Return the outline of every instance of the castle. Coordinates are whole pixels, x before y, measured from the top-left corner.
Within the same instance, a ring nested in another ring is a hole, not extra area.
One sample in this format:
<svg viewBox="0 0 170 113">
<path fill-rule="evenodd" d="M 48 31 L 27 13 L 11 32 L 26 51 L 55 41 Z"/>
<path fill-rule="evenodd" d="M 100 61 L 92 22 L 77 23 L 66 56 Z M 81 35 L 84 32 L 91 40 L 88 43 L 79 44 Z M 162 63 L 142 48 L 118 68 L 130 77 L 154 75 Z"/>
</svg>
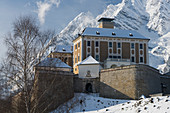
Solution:
<svg viewBox="0 0 170 113">
<path fill-rule="evenodd" d="M 143 36 L 137 32 L 135 31 L 130 30 L 126 30 L 114 29 L 114 25 L 113 20 L 115 19 L 106 18 L 102 18 L 98 20 L 99 24 L 99 28 L 85 28 L 83 32 L 74 40 L 73 41 L 74 48 L 73 53 L 74 61 L 73 63 L 74 73 L 77 74 L 79 73 L 78 67 L 77 65 L 90 55 L 98 61 L 99 61 L 102 67 L 105 68 L 118 67 L 116 66 L 135 64 L 149 64 L 148 51 L 148 43 L 149 39 Z"/>
<path fill-rule="evenodd" d="M 148 45 L 149 39 L 143 36 L 137 32 L 132 30 L 124 30 L 114 29 L 114 23 L 112 18 L 102 18 L 98 20 L 99 24 L 99 28 L 85 28 L 78 36 L 73 42 L 73 46 L 58 45 L 54 48 L 50 50 L 49 56 L 34 67 L 35 72 L 34 93 L 33 99 L 35 103 L 43 103 L 43 101 L 47 101 L 37 109 L 41 111 L 42 106 L 46 106 L 52 102 L 52 106 L 49 106 L 48 111 L 54 110 L 58 106 L 72 98 L 74 96 L 74 92 L 79 93 L 99 93 L 99 96 L 103 97 L 121 99 L 139 99 L 141 95 L 145 95 L 147 97 L 152 95 L 156 95 L 169 94 L 170 92 L 170 80 L 168 75 L 164 76 L 161 75 L 158 70 L 151 67 L 149 65 Z M 51 86 L 51 80 L 53 87 L 49 88 L 43 96 L 43 99 L 38 100 L 38 99 L 45 88 Z M 48 97 L 47 100 L 44 99 Z M 51 100 L 55 100 L 54 102 Z"/>
</svg>

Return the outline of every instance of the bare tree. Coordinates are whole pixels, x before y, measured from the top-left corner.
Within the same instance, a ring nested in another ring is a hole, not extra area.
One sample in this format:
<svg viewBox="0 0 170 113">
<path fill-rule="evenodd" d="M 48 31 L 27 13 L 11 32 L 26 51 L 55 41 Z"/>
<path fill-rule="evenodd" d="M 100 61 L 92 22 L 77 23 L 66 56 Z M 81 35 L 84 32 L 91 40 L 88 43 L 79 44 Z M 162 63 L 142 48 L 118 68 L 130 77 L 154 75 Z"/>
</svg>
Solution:
<svg viewBox="0 0 170 113">
<path fill-rule="evenodd" d="M 26 112 L 29 113 L 31 102 L 30 103 L 31 95 L 28 93 L 30 92 L 28 88 L 30 88 L 28 86 L 32 84 L 30 81 L 33 80 L 32 65 L 34 62 L 35 61 L 38 50 L 36 48 L 36 39 L 38 38 L 39 32 L 39 28 L 34 19 L 28 16 L 24 16 L 26 17 L 21 17 L 13 23 L 13 33 L 9 34 L 5 39 L 6 44 L 8 48 L 7 57 L 9 61 L 9 66 L 12 68 L 9 70 L 9 74 L 8 77 L 10 77 L 10 78 L 18 88 L 23 90 L 24 100 L 26 107 Z"/>
<path fill-rule="evenodd" d="M 50 45 L 52 41 L 49 42 L 49 39 L 53 40 L 54 35 L 54 31 L 46 30 L 48 31 L 41 32 L 39 27 L 35 20 L 35 19 L 30 16 L 25 16 L 18 18 L 13 24 L 13 32 L 9 33 L 5 38 L 5 42 L 7 46 L 8 49 L 7 54 L 7 62 L 3 63 L 1 69 L 1 75 L 4 75 L 8 80 L 13 87 L 12 91 L 17 90 L 18 92 L 21 91 L 23 99 L 24 99 L 25 109 L 27 113 L 31 113 L 31 98 L 33 90 L 32 91 L 34 78 L 33 65 L 34 65 L 40 61 L 46 51 L 46 50 Z"/>
<path fill-rule="evenodd" d="M 55 35 L 55 31 L 50 30 L 46 30 L 46 31 L 41 32 L 37 41 L 38 46 L 36 47 L 40 48 L 38 49 L 42 51 L 39 51 L 38 55 L 39 61 L 40 63 L 40 61 L 43 57 L 47 57 L 44 55 L 47 51 L 47 50 L 52 43 L 55 38 L 54 35 Z"/>
</svg>

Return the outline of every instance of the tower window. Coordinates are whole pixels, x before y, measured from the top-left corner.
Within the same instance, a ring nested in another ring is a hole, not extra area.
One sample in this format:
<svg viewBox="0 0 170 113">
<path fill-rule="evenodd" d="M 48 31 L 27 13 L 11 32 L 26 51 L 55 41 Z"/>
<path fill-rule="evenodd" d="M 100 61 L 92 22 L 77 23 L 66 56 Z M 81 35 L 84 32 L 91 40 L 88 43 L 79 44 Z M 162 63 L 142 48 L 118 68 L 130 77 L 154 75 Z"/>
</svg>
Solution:
<svg viewBox="0 0 170 113">
<path fill-rule="evenodd" d="M 87 41 L 87 46 L 90 46 L 90 41 Z"/>
<path fill-rule="evenodd" d="M 134 49 L 134 43 L 131 43 L 131 49 Z"/>
<path fill-rule="evenodd" d="M 112 42 L 109 42 L 109 47 L 112 47 Z"/>
<path fill-rule="evenodd" d="M 140 44 L 140 49 L 143 49 L 143 44 Z"/>
<path fill-rule="evenodd" d="M 94 42 L 96 43 L 96 47 L 100 46 L 99 45 L 99 42 L 98 41 Z"/>
</svg>

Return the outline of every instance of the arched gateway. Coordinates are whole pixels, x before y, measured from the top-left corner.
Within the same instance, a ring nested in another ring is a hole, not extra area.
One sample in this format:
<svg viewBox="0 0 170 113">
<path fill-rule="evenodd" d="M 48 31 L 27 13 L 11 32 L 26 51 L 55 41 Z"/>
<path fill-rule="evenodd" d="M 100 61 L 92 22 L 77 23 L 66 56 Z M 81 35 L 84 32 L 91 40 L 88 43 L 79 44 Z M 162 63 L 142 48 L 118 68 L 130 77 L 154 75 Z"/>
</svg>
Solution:
<svg viewBox="0 0 170 113">
<path fill-rule="evenodd" d="M 92 93 L 93 92 L 92 88 L 92 84 L 91 83 L 87 83 L 85 88 L 87 93 Z"/>
</svg>

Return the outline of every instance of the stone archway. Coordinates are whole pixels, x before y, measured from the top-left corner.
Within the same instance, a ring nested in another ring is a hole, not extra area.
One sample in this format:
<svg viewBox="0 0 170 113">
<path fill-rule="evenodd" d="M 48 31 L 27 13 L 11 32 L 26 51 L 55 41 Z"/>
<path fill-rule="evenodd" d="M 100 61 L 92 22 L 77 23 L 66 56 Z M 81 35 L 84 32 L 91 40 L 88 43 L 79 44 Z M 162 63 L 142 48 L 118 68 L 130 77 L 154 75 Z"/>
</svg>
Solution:
<svg viewBox="0 0 170 113">
<path fill-rule="evenodd" d="M 92 88 L 92 84 L 91 83 L 87 83 L 85 87 L 86 92 L 88 93 L 92 93 L 93 92 Z"/>
</svg>

